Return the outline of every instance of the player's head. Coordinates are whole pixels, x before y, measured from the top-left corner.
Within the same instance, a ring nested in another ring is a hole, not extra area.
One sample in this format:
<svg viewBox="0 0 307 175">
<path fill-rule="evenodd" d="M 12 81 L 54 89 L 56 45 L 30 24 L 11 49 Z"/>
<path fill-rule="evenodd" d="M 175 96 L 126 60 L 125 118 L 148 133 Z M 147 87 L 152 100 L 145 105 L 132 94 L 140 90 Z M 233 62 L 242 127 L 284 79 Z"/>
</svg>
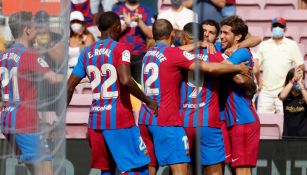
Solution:
<svg viewBox="0 0 307 175">
<path fill-rule="evenodd" d="M 190 44 L 194 42 L 195 41 L 202 41 L 204 38 L 204 34 L 202 26 L 198 23 L 194 22 L 189 22 L 191 23 L 187 23 L 184 27 L 183 30 L 185 34 L 186 37 L 185 37 L 187 41 L 186 42 L 185 44 Z"/>
<path fill-rule="evenodd" d="M 222 48 L 225 49 L 232 47 L 233 45 L 243 41 L 248 33 L 248 27 L 240 17 L 236 16 L 232 16 L 225 18 L 221 23 L 221 34 L 220 36 L 222 44 Z"/>
<path fill-rule="evenodd" d="M 179 9 L 183 3 L 184 0 L 171 0 L 171 4 L 172 8 L 177 9 Z"/>
<path fill-rule="evenodd" d="M 105 12 L 101 14 L 100 14 L 98 18 L 97 23 L 99 31 L 103 34 L 106 34 L 111 38 L 115 40 L 117 40 L 118 39 L 121 32 L 121 25 L 119 16 L 116 13 L 112 12 Z"/>
<path fill-rule="evenodd" d="M 12 14 L 9 18 L 9 19 L 8 23 L 12 34 L 15 39 L 23 38 L 29 41 L 33 41 L 35 37 L 37 32 L 36 30 L 36 26 L 32 19 L 32 13 L 30 12 L 22 11 Z"/>
<path fill-rule="evenodd" d="M 220 27 L 218 23 L 214 20 L 209 19 L 202 22 L 202 27 L 204 31 L 204 40 L 211 43 L 215 43 L 216 40 L 218 36 L 220 31 Z"/>
<path fill-rule="evenodd" d="M 139 3 L 139 0 L 126 0 L 126 2 L 128 2 L 130 4 L 134 5 Z"/>
<path fill-rule="evenodd" d="M 164 19 L 159 19 L 155 21 L 153 25 L 153 36 L 155 41 L 164 40 L 169 40 L 170 43 L 172 43 L 174 36 L 173 28 L 171 23 L 168 20 Z"/>
</svg>

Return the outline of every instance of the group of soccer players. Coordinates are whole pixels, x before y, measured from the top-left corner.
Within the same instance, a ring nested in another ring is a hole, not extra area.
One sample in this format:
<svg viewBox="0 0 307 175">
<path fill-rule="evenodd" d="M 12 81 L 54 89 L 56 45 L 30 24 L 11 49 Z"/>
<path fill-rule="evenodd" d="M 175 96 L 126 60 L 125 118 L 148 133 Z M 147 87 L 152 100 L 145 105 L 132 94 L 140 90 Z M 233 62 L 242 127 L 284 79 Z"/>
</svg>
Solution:
<svg viewBox="0 0 307 175">
<path fill-rule="evenodd" d="M 224 175 L 224 162 L 230 163 L 235 175 L 251 175 L 251 167 L 256 166 L 260 133 L 260 126 L 258 118 L 251 101 L 254 88 L 254 83 L 250 74 L 253 63 L 250 51 L 246 39 L 248 34 L 248 28 L 240 18 L 236 16 L 227 18 L 221 22 L 221 42 L 216 42 L 219 31 L 219 26 L 216 22 L 209 20 L 204 22 L 202 26 L 196 23 L 189 23 L 184 28 L 181 46 L 195 45 L 194 49 L 190 52 L 172 46 L 175 35 L 172 25 L 168 20 L 160 19 L 155 21 L 152 28 L 155 44 L 149 48 L 143 59 L 142 72 L 142 91 L 132 78 L 130 70 L 130 46 L 116 41 L 119 37 L 121 29 L 120 18 L 114 12 L 105 12 L 97 19 L 97 25 L 101 33 L 101 37 L 98 41 L 84 49 L 80 55 L 77 64 L 68 80 L 67 104 L 69 104 L 75 88 L 86 75 L 92 84 L 93 100 L 90 109 L 88 125 L 88 137 L 92 152 L 92 168 L 100 169 L 102 175 L 114 175 L 116 166 L 122 174 L 138 174 L 142 175 L 155 174 L 158 166 L 169 166 L 173 175 L 184 175 L 191 174 L 190 170 L 193 166 L 193 156 L 200 155 L 200 160 L 206 175 Z M 63 76 L 53 73 L 48 67 L 38 56 L 26 49 L 35 34 L 34 30 L 31 25 L 24 25 L 16 36 L 16 44 L 4 53 L 1 60 L 1 70 L 2 98 L 5 99 L 4 111 L 1 116 L 1 127 L 6 136 L 14 135 L 23 155 L 36 155 L 37 148 L 30 144 L 39 142 L 36 134 L 31 135 L 35 130 L 19 134 L 14 132 L 18 124 L 16 118 L 20 118 L 37 120 L 37 112 L 33 108 L 25 113 L 22 109 L 22 100 L 26 99 L 29 94 L 17 89 L 12 90 L 16 83 L 13 75 L 18 74 L 17 80 L 22 81 L 27 75 L 26 85 L 33 89 L 31 99 L 35 99 L 35 87 L 29 76 L 37 71 L 43 74 L 45 78 L 55 83 L 63 80 Z M 143 102 L 140 110 L 138 126 L 136 126 L 130 101 L 130 93 Z M 200 139 L 200 154 L 194 151 L 195 127 L 199 127 Z M 34 156 L 25 160 L 34 162 L 38 158 Z M 197 35 L 192 31 L 197 27 Z M 28 117 L 22 116 L 21 112 Z M 194 70 L 199 68 L 200 72 Z"/>
</svg>

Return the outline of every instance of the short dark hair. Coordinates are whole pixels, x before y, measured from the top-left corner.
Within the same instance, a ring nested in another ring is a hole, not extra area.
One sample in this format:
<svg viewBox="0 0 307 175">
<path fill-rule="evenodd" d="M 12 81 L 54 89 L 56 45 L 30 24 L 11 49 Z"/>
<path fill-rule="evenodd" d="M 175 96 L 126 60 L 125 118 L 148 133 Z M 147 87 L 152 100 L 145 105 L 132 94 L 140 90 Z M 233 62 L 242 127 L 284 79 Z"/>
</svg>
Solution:
<svg viewBox="0 0 307 175">
<path fill-rule="evenodd" d="M 191 23 L 188 23 L 184 26 L 183 31 L 185 32 L 194 39 L 196 40 L 197 39 L 198 41 L 202 41 L 204 38 L 204 34 L 202 26 L 198 23 L 194 22 L 189 22 Z M 196 33 L 194 33 L 194 28 L 196 28 Z"/>
<path fill-rule="evenodd" d="M 110 12 L 105 12 L 100 14 L 97 21 L 97 24 L 99 31 L 104 32 L 102 31 L 106 31 L 108 30 L 116 24 L 119 23 L 120 25 L 120 19 L 118 15 L 116 13 L 109 11 Z"/>
<path fill-rule="evenodd" d="M 159 19 L 155 21 L 153 25 L 153 34 L 154 40 L 159 40 L 168 39 L 170 37 L 171 33 L 173 30 L 172 24 L 167 20 L 165 19 Z"/>
<path fill-rule="evenodd" d="M 220 27 L 218 23 L 219 22 L 215 22 L 217 21 L 210 19 L 208 19 L 204 21 L 201 23 L 201 26 L 206 25 L 214 26 L 216 29 L 216 33 L 217 31 L 216 36 L 217 37 L 219 35 L 220 31 Z"/>
<path fill-rule="evenodd" d="M 38 23 L 49 23 L 49 16 L 48 12 L 47 12 L 43 10 L 42 10 L 40 11 L 39 11 L 35 14 L 34 19 L 35 22 Z"/>
<path fill-rule="evenodd" d="M 8 23 L 12 34 L 15 39 L 20 38 L 23 34 L 23 32 L 25 28 L 30 26 L 32 21 L 32 14 L 31 12 L 21 11 L 19 12 L 17 12 L 11 15 L 10 15 Z"/>
<path fill-rule="evenodd" d="M 240 40 L 239 41 L 239 42 L 243 41 L 248 33 L 248 27 L 240 17 L 236 16 L 231 16 L 229 17 L 228 17 L 221 21 L 221 26 L 226 25 L 231 27 L 231 31 L 235 34 L 233 35 L 240 35 L 242 36 Z"/>
</svg>

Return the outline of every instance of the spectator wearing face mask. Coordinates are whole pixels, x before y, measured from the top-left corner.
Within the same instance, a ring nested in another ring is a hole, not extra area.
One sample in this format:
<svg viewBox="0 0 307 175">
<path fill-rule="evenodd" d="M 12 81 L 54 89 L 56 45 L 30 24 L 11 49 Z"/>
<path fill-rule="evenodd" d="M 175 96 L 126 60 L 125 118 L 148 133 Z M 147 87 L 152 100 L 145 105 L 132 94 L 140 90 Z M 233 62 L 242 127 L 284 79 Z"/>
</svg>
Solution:
<svg viewBox="0 0 307 175">
<path fill-rule="evenodd" d="M 72 11 L 70 15 L 70 30 L 69 49 L 69 57 L 68 64 L 69 70 L 69 74 L 75 66 L 77 64 L 79 55 L 83 48 L 92 44 L 95 40 L 93 35 L 87 30 L 86 25 L 84 21 L 84 17 L 82 13 L 78 11 Z"/>
<path fill-rule="evenodd" d="M 186 0 L 171 0 L 171 5 L 173 6 L 169 9 L 159 14 L 158 15 L 158 19 L 165 19 L 169 21 L 172 24 L 173 28 L 178 30 L 182 30 L 184 26 L 188 23 L 193 22 L 197 22 L 197 14 L 195 13 L 191 10 L 185 7 L 184 2 Z"/>
<path fill-rule="evenodd" d="M 285 33 L 287 32 L 286 21 L 284 18 L 276 18 L 272 20 L 272 38 L 262 42 L 259 46 L 257 51 L 258 59 L 255 59 L 255 66 L 260 67 L 262 71 L 262 79 L 257 79 L 258 84 L 260 91 L 258 101 L 258 106 L 257 111 L 260 113 L 283 113 L 283 106 L 282 101 L 278 100 L 278 95 L 281 91 L 285 81 L 287 73 L 293 66 L 298 67 L 303 71 L 305 70 L 304 65 L 304 61 L 302 55 L 296 42 L 292 40 L 285 37 Z M 256 77 L 259 77 L 260 72 L 259 69 L 256 73 Z"/>
</svg>

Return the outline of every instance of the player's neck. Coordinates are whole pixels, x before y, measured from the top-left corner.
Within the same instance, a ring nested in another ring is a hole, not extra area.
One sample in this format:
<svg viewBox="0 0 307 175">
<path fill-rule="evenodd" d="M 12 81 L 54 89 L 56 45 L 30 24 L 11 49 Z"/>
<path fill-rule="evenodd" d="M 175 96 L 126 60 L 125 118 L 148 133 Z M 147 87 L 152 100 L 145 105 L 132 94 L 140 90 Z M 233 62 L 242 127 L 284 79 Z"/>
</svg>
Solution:
<svg viewBox="0 0 307 175">
<path fill-rule="evenodd" d="M 172 45 L 170 44 L 172 43 L 168 40 L 158 40 L 157 39 L 156 44 L 157 42 L 162 43 L 168 46 Z"/>
<path fill-rule="evenodd" d="M 104 32 L 102 33 L 101 34 L 101 35 L 100 39 L 104 40 L 107 39 L 111 39 L 109 38 L 114 39 L 110 36 L 112 35 L 108 32 Z"/>
<path fill-rule="evenodd" d="M 28 40 L 24 38 L 20 38 L 16 39 L 16 42 L 21 43 L 23 46 L 28 47 L 29 47 L 30 44 Z"/>
<path fill-rule="evenodd" d="M 139 6 L 141 4 L 137 3 L 135 4 L 131 4 L 127 2 L 125 4 L 128 9 L 132 11 L 136 10 Z"/>
<path fill-rule="evenodd" d="M 283 37 L 279 38 L 272 38 L 276 45 L 277 44 L 278 45 L 279 43 L 280 45 L 283 39 Z"/>
</svg>

